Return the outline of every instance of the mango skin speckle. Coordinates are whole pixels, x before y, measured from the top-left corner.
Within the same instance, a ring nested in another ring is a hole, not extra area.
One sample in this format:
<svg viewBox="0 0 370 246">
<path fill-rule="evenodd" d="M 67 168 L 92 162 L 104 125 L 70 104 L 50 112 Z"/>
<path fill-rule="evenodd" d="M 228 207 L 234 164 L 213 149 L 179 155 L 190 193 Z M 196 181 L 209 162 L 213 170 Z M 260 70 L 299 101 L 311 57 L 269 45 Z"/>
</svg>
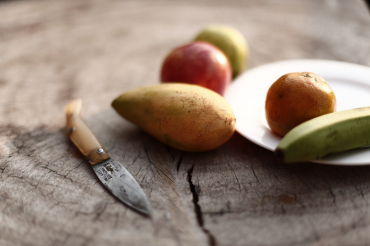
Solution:
<svg viewBox="0 0 370 246">
<path fill-rule="evenodd" d="M 233 112 L 227 101 L 220 95 L 208 89 L 194 85 L 179 83 L 168 83 L 139 88 L 126 92 L 121 95 L 112 102 L 112 106 L 121 116 L 137 125 L 152 136 L 163 143 L 180 150 L 191 152 L 199 152 L 211 150 L 220 146 L 230 139 L 235 131 L 235 126 L 236 120 Z"/>
</svg>

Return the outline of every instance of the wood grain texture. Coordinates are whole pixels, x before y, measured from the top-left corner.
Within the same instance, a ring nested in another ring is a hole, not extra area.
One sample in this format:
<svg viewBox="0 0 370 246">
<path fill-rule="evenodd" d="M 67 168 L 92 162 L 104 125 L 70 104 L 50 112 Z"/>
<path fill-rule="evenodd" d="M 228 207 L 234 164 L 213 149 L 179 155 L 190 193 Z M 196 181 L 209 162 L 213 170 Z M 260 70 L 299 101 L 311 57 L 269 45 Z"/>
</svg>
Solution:
<svg viewBox="0 0 370 246">
<path fill-rule="evenodd" d="M 304 0 L 158 1 L 106 1 L 100 0 L 36 1 L 0 1 L 0 138 L 0 245 L 159 245 L 207 245 L 211 246 L 252 245 L 316 245 L 370 245 L 370 167 L 338 167 L 308 163 L 290 166 L 284 165 L 273 159 L 271 152 L 256 145 L 236 133 L 226 144 L 214 150 L 202 153 L 187 153 L 167 147 L 118 116 L 110 107 L 111 101 L 122 92 L 138 87 L 158 83 L 160 66 L 164 58 L 173 48 L 191 41 L 204 26 L 215 23 L 232 25 L 241 31 L 248 40 L 251 54 L 249 68 L 279 60 L 306 58 L 340 60 L 370 66 L 370 14 L 362 0 Z M 99 182 L 88 163 L 70 142 L 64 128 L 66 122 L 62 106 L 75 97 L 83 100 L 82 116 L 111 156 L 123 164 L 138 181 L 152 204 L 154 215 L 152 219 L 145 218 L 122 205 Z"/>
</svg>

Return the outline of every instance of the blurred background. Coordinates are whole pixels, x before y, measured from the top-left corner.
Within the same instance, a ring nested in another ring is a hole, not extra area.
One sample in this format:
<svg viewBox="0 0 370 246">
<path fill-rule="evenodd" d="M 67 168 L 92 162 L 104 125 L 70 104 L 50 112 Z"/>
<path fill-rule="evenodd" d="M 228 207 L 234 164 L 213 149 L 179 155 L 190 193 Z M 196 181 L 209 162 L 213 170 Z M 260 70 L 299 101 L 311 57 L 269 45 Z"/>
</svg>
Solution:
<svg viewBox="0 0 370 246">
<path fill-rule="evenodd" d="M 250 53 L 248 69 L 267 63 L 282 60 L 308 58 L 339 60 L 370 66 L 369 43 L 369 13 L 364 0 L 247 0 L 214 1 L 208 0 L 188 1 L 121 1 L 85 0 L 53 1 L 34 0 L 30 1 L 0 1 L 0 102 L 2 106 L 0 124 L 4 124 L 10 120 L 15 124 L 31 128 L 39 125 L 60 126 L 64 125 L 64 116 L 58 112 L 68 100 L 79 97 L 86 103 L 85 114 L 90 115 L 109 107 L 111 100 L 124 91 L 140 86 L 159 83 L 159 71 L 164 58 L 173 48 L 188 43 L 208 24 L 225 24 L 237 28 L 245 37 L 249 45 Z"/>
</svg>

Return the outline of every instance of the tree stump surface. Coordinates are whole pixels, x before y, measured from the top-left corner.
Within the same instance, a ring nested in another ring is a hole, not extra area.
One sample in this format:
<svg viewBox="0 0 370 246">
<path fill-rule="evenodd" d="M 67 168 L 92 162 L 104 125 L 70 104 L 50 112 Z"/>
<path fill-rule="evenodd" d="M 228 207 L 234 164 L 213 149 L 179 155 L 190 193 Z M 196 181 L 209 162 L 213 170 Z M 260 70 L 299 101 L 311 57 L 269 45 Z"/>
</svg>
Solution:
<svg viewBox="0 0 370 246">
<path fill-rule="evenodd" d="M 95 245 L 151 245 L 155 246 L 190 245 L 208 246 L 267 245 L 281 246 L 298 245 L 370 245 L 370 166 L 349 167 L 314 164 L 285 165 L 275 160 L 271 152 L 254 144 L 237 133 L 224 145 L 214 150 L 202 153 L 187 153 L 165 146 L 118 115 L 110 106 L 111 101 L 120 94 L 130 89 L 159 83 L 159 72 L 163 59 L 173 48 L 190 42 L 203 27 L 214 23 L 232 25 L 243 33 L 250 45 L 250 60 L 248 69 L 279 60 L 312 58 L 343 61 L 370 66 L 370 14 L 363 0 L 296 0 L 164 1 L 106 1 L 100 0 L 36 1 L 6 1 L 0 2 L 0 164 L 0 245 L 54 245 L 90 246 Z M 113 197 L 98 180 L 90 166 L 69 140 L 65 132 L 64 104 L 75 98 L 83 99 L 82 116 L 112 157 L 123 164 L 139 183 L 151 202 L 154 214 L 150 219 L 133 212 Z"/>
</svg>

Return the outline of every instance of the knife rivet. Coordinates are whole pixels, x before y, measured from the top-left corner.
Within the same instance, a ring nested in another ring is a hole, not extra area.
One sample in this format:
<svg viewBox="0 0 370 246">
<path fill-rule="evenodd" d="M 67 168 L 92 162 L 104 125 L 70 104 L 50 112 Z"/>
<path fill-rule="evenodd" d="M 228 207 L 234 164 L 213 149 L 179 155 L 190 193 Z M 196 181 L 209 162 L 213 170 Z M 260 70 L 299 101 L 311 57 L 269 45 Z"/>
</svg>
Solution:
<svg viewBox="0 0 370 246">
<path fill-rule="evenodd" d="M 105 151 L 101 148 L 99 148 L 99 150 L 98 148 L 96 152 L 99 154 L 103 153 Z"/>
<path fill-rule="evenodd" d="M 71 127 L 69 130 L 70 134 L 71 133 L 75 130 L 75 127 Z"/>
</svg>

